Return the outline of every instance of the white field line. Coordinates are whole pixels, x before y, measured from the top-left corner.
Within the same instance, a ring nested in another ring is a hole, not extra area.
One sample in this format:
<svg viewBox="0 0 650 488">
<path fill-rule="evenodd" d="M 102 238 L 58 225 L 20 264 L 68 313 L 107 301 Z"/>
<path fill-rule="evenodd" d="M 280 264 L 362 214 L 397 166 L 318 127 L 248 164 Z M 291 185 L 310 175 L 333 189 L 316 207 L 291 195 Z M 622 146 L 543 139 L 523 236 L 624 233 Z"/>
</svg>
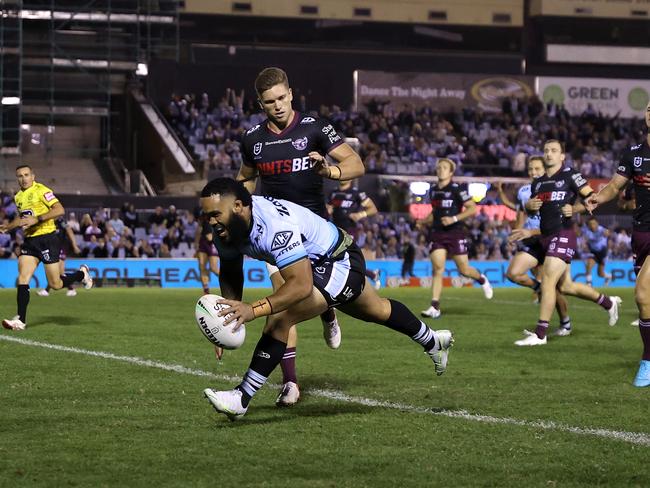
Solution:
<svg viewBox="0 0 650 488">
<path fill-rule="evenodd" d="M 633 444 L 650 447 L 650 433 L 619 431 L 605 429 L 571 426 L 551 421 L 537 420 L 533 421 L 504 417 L 495 417 L 487 415 L 475 414 L 462 410 L 451 410 L 422 407 L 353 396 L 332 390 L 310 389 L 305 392 L 314 396 L 342 402 L 422 414 L 461 419 L 476 422 L 492 424 L 510 425 L 543 430 L 565 432 L 580 435 L 594 436 L 610 440 L 617 440 Z M 149 360 L 137 357 L 116 355 L 108 352 L 96 351 L 23 339 L 5 334 L 0 334 L 0 340 L 36 347 L 108 359 L 145 367 L 154 368 L 177 373 L 231 382 L 239 381 L 239 377 L 215 374 L 210 372 L 191 368 L 176 364 L 172 364 Z"/>
</svg>

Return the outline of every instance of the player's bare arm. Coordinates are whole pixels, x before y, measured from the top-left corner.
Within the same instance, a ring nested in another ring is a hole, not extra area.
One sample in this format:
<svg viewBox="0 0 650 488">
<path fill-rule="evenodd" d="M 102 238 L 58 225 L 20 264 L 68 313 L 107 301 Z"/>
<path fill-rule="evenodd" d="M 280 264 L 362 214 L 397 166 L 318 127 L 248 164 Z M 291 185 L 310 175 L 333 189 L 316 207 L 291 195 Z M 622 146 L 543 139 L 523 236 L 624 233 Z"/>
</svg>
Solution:
<svg viewBox="0 0 650 488">
<path fill-rule="evenodd" d="M 350 214 L 349 217 L 355 223 L 365 218 L 370 217 L 377 214 L 378 212 L 377 208 L 374 202 L 371 198 L 367 198 L 360 203 L 364 210 Z"/>
<path fill-rule="evenodd" d="M 534 197 L 529 199 L 525 206 L 528 211 L 533 212 L 533 213 L 538 211 L 541 207 L 543 203 L 542 200 L 537 197 Z"/>
<path fill-rule="evenodd" d="M 309 157 L 314 161 L 314 169 L 320 176 L 335 180 L 347 180 L 354 179 L 361 176 L 365 173 L 365 168 L 359 156 L 348 143 L 342 143 L 327 154 L 337 162 L 337 164 L 332 165 L 327 162 L 325 157 L 314 151 L 309 153 Z"/>
<path fill-rule="evenodd" d="M 592 193 L 592 195 L 586 199 L 585 204 L 587 210 L 591 212 L 600 205 L 610 201 L 618 195 L 628 182 L 629 179 L 619 174 L 615 174 L 607 185 L 598 193 Z"/>
<path fill-rule="evenodd" d="M 257 182 L 257 178 L 258 172 L 257 167 L 249 166 L 242 163 L 239 170 L 236 180 L 240 181 L 244 181 L 244 185 L 251 195 L 255 192 Z"/>
<path fill-rule="evenodd" d="M 526 229 L 521 228 L 513 230 L 508 238 L 508 242 L 515 242 L 524 240 L 534 236 L 540 235 L 541 231 L 538 229 Z"/>
<path fill-rule="evenodd" d="M 229 324 L 234 323 L 234 330 L 238 329 L 243 324 L 259 317 L 271 315 L 285 310 L 308 297 L 312 292 L 313 284 L 311 262 L 306 257 L 280 270 L 284 282 L 276 292 L 269 296 L 251 304 L 245 302 L 230 300 L 221 301 L 231 307 L 223 311 L 218 315 L 223 316 L 229 315 Z"/>
<path fill-rule="evenodd" d="M 504 191 L 502 182 L 498 181 L 496 187 L 497 185 L 498 194 L 501 201 L 503 205 L 504 205 L 512 210 L 516 210 L 516 206 L 514 202 L 512 202 Z"/>
<path fill-rule="evenodd" d="M 458 214 L 454 216 L 446 216 L 441 218 L 441 222 L 444 226 L 448 226 L 463 220 L 472 216 L 476 214 L 477 210 L 476 204 L 473 200 L 469 200 L 464 203 L 464 210 Z"/>
</svg>

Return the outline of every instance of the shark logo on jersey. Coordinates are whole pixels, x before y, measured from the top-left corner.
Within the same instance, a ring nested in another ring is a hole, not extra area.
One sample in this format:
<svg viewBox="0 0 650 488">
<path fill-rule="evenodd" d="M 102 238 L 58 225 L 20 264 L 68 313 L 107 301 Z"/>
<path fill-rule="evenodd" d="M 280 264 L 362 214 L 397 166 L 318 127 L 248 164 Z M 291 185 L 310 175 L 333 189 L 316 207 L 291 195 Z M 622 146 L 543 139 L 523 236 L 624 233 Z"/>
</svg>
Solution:
<svg viewBox="0 0 650 488">
<path fill-rule="evenodd" d="M 273 238 L 272 243 L 271 251 L 275 251 L 286 247 L 290 240 L 293 234 L 293 231 L 282 231 L 276 233 Z"/>
<path fill-rule="evenodd" d="M 257 125 L 249 129 L 246 133 L 246 135 L 248 135 L 254 132 L 260 128 L 260 124 Z"/>
<path fill-rule="evenodd" d="M 253 148 L 254 155 L 258 156 L 259 155 L 261 154 L 262 148 L 262 144 L 263 143 L 259 142 L 255 144 Z"/>
<path fill-rule="evenodd" d="M 561 188 L 563 186 L 564 182 L 560 180 L 561 181 L 556 181 L 555 184 L 556 188 Z"/>
<path fill-rule="evenodd" d="M 641 157 L 634 157 L 633 164 L 635 165 L 633 166 L 637 168 L 641 167 L 643 160 L 643 158 Z"/>
<path fill-rule="evenodd" d="M 311 117 L 305 117 L 301 120 L 300 124 L 310 124 L 315 122 L 316 120 L 315 118 Z"/>
<path fill-rule="evenodd" d="M 301 151 L 305 149 L 307 147 L 308 141 L 307 137 L 303 137 L 303 138 L 296 139 L 296 140 L 292 142 L 293 147 L 298 150 Z"/>
</svg>

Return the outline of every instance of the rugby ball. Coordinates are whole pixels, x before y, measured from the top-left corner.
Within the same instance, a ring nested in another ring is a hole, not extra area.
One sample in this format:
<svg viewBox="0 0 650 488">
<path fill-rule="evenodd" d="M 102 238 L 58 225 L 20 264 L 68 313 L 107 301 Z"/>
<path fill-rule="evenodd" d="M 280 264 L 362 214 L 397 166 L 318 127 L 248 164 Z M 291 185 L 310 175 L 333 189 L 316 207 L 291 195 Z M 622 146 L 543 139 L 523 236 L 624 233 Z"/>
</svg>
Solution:
<svg viewBox="0 0 650 488">
<path fill-rule="evenodd" d="M 219 312 L 230 307 L 216 302 L 224 299 L 218 295 L 208 294 L 200 297 L 196 304 L 195 311 L 195 316 L 198 327 L 207 339 L 213 344 L 226 349 L 238 349 L 244 342 L 246 333 L 244 323 L 237 331 L 233 331 L 233 325 L 225 325 L 228 316 L 218 316 Z"/>
</svg>

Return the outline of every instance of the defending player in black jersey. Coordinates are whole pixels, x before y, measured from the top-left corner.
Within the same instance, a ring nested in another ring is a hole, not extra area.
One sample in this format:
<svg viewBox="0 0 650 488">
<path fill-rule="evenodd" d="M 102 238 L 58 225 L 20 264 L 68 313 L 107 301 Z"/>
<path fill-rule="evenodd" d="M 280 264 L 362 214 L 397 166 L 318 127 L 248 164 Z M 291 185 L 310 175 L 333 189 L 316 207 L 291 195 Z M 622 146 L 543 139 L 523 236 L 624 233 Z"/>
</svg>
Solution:
<svg viewBox="0 0 650 488">
<path fill-rule="evenodd" d="M 346 143 L 327 120 L 295 111 L 292 107 L 292 93 L 286 73 L 279 68 L 271 67 L 261 71 L 255 81 L 255 88 L 260 106 L 268 117 L 264 122 L 249 129 L 242 139 L 242 151 L 243 161 L 237 179 L 246 181 L 246 187 L 252 194 L 256 186 L 255 175 L 260 177 L 262 195 L 288 200 L 306 207 L 321 216 L 326 216 L 323 178 L 338 180 L 354 179 L 364 174 L 364 166 L 357 153 Z M 295 368 L 295 362 L 297 338 L 295 328 L 292 327 L 285 355 L 281 363 L 283 374 L 283 387 L 276 403 L 285 406 L 295 404 L 300 397 Z M 329 310 L 321 316 L 325 340 L 330 348 L 339 348 L 341 336 L 339 325 L 333 310 Z M 275 266 L 266 265 L 275 291 L 284 281 Z M 324 155 L 328 155 L 339 164 L 330 165 Z"/>
<path fill-rule="evenodd" d="M 356 186 L 353 186 L 352 180 L 340 181 L 339 189 L 331 192 L 326 206 L 331 218 L 335 225 L 345 230 L 353 236 L 355 233 L 356 223 L 366 218 L 376 215 L 378 211 L 374 202 L 365 192 L 361 192 Z M 366 269 L 366 276 L 373 281 L 376 289 L 381 288 L 381 283 L 379 277 L 379 270 L 370 270 Z"/>
<path fill-rule="evenodd" d="M 60 217 L 56 221 L 57 230 L 61 239 L 61 247 L 59 257 L 59 268 L 61 276 L 65 274 L 65 261 L 69 254 L 79 255 L 81 251 L 77 245 L 74 233 L 70 227 L 67 224 L 64 217 Z M 67 286 L 66 296 L 73 297 L 77 295 L 77 293 L 72 283 Z M 49 284 L 46 288 L 39 290 L 38 295 L 40 296 L 47 297 L 52 288 Z"/>
<path fill-rule="evenodd" d="M 431 187 L 429 194 L 432 207 L 432 212 L 427 218 L 416 221 L 418 225 L 432 225 L 430 235 L 430 254 L 433 275 L 432 286 L 432 300 L 429 308 L 421 312 L 422 317 L 439 318 L 441 314 L 440 309 L 440 299 L 447 255 L 451 256 L 455 263 L 460 274 L 473 279 L 480 284 L 487 299 L 492 299 L 493 291 L 487 278 L 468 263 L 466 229 L 463 220 L 472 216 L 477 212 L 476 205 L 468 193 L 466 185 L 452 182 L 452 177 L 456 167 L 455 163 L 451 160 L 446 158 L 440 158 L 436 164 L 437 183 Z"/>
<path fill-rule="evenodd" d="M 570 272 L 570 264 L 576 250 L 576 235 L 571 217 L 572 207 L 578 196 L 586 198 L 593 193 L 585 178 L 577 171 L 564 165 L 565 155 L 562 144 L 556 140 L 547 140 L 544 145 L 544 157 L 545 175 L 533 180 L 531 187 L 532 193 L 525 207 L 530 211 L 538 211 L 540 215 L 540 254 L 538 261 L 542 261 L 540 314 L 535 332 L 524 331 L 525 337 L 514 343 L 519 346 L 532 346 L 547 344 L 546 336 L 549 322 L 556 304 L 556 287 L 563 293 L 595 302 L 609 312 L 609 326 L 615 325 L 618 319 L 618 305 L 622 302 L 619 297 L 609 297 L 599 293 L 588 285 L 573 282 Z"/>
<path fill-rule="evenodd" d="M 623 190 L 629 180 L 633 180 L 635 199 L 632 240 L 632 247 L 635 272 L 637 276 L 635 287 L 635 298 L 639 312 L 639 329 L 643 344 L 643 352 L 638 371 L 633 383 L 637 387 L 650 387 L 650 260 L 646 259 L 650 251 L 650 133 L 642 144 L 633 146 L 624 155 L 615 174 L 606 187 L 587 201 L 587 208 L 593 210 L 596 206 L 612 200 L 617 194 Z M 647 127 L 650 128 L 650 102 L 646 108 L 645 119 Z"/>
</svg>

